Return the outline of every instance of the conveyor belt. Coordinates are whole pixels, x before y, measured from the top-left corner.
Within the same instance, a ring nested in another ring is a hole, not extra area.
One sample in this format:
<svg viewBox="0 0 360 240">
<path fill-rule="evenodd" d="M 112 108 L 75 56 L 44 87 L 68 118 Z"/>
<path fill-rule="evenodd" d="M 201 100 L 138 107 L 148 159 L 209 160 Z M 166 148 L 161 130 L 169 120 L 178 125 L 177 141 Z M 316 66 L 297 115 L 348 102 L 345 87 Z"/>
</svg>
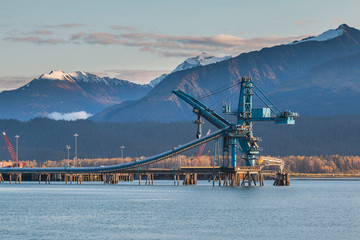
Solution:
<svg viewBox="0 0 360 240">
<path fill-rule="evenodd" d="M 185 144 L 179 146 L 173 149 L 160 154 L 143 159 L 126 163 L 115 165 L 95 167 L 62 167 L 40 168 L 0 168 L 0 173 L 56 173 L 106 173 L 117 172 L 128 169 L 136 168 L 141 166 L 146 165 L 163 160 L 193 148 L 202 144 L 218 138 L 224 134 L 230 127 L 227 127 L 208 135 Z"/>
</svg>

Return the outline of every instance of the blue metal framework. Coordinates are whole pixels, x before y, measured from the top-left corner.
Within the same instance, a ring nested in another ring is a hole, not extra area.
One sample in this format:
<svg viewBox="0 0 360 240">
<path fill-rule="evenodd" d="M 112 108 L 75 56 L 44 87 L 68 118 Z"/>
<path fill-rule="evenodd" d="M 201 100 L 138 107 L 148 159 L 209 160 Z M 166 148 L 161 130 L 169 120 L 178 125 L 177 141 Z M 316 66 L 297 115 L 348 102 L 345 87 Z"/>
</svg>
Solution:
<svg viewBox="0 0 360 240">
<path fill-rule="evenodd" d="M 278 124 L 295 124 L 295 119 L 299 114 L 288 111 L 280 111 L 253 82 L 251 77 L 242 77 L 240 85 L 240 93 L 237 112 L 231 112 L 230 106 L 224 106 L 223 111 L 225 114 L 234 115 L 238 118 L 236 123 L 231 123 L 212 110 L 208 107 L 191 96 L 179 90 L 174 90 L 173 93 L 189 104 L 194 108 L 194 113 L 198 115 L 198 119 L 195 123 L 199 123 L 200 134 L 201 132 L 201 121 L 200 117 L 203 117 L 218 128 L 223 129 L 228 128 L 224 135 L 224 142 L 223 151 L 231 154 L 231 167 L 235 167 L 237 163 L 237 155 L 236 151 L 239 147 L 244 154 L 243 158 L 246 166 L 254 166 L 259 154 L 260 148 L 258 145 L 260 139 L 253 136 L 253 122 L 262 121 L 273 121 Z M 258 96 L 263 103 L 265 104 L 266 108 L 260 108 L 254 109 L 252 103 L 253 94 L 254 95 Z"/>
<path fill-rule="evenodd" d="M 225 114 L 237 115 L 237 121 L 235 124 L 230 122 L 193 97 L 180 90 L 175 90 L 172 92 L 194 108 L 194 112 L 198 117 L 196 122 L 199 126 L 197 136 L 198 139 L 160 154 L 136 161 L 116 165 L 95 167 L 66 167 L 44 168 L 0 168 L 0 173 L 81 173 L 103 173 L 116 172 L 134 168 L 144 166 L 174 156 L 205 143 L 219 138 L 224 137 L 223 153 L 231 151 L 231 167 L 236 167 L 236 149 L 240 148 L 244 154 L 243 158 L 247 166 L 254 166 L 255 161 L 258 157 L 260 149 L 258 145 L 259 139 L 253 136 L 253 122 L 260 121 L 273 121 L 279 124 L 294 124 L 298 114 L 287 111 L 282 112 L 272 104 L 270 100 L 257 88 L 250 77 L 242 77 L 241 84 L 239 102 L 237 112 L 230 112 L 230 106 L 224 106 L 223 110 Z M 201 138 L 201 117 L 203 117 L 220 130 Z M 263 101 L 267 108 L 254 109 L 252 106 L 252 96 L 255 94 Z M 216 142 L 217 149 L 215 154 L 219 153 L 218 141 Z M 253 90 L 255 87 L 259 93 Z"/>
</svg>

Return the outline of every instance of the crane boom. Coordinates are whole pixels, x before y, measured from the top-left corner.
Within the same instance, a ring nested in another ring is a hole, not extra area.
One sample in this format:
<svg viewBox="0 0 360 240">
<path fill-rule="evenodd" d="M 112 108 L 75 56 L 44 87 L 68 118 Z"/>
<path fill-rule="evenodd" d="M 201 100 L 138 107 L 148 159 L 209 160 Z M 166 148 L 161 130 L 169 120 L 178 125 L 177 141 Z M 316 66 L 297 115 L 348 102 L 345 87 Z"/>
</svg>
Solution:
<svg viewBox="0 0 360 240">
<path fill-rule="evenodd" d="M 224 142 L 223 151 L 226 152 L 231 153 L 231 167 L 236 167 L 237 152 L 237 147 L 238 145 L 244 154 L 243 158 L 246 166 L 254 166 L 260 151 L 260 147 L 258 146 L 259 138 L 254 137 L 253 132 L 253 122 L 264 121 L 272 121 L 278 124 L 282 124 L 291 125 L 295 124 L 295 120 L 298 116 L 298 114 L 287 110 L 282 112 L 274 105 L 271 101 L 254 83 L 251 77 L 242 77 L 240 81 L 240 90 L 238 108 L 236 112 L 231 112 L 230 105 L 223 106 L 223 113 L 229 115 L 234 115 L 238 118 L 236 123 L 231 123 L 193 97 L 180 90 L 173 90 L 173 93 L 179 97 L 194 108 L 194 113 L 198 115 L 198 120 L 194 122 L 198 124 L 198 132 L 197 136 L 201 136 L 201 126 L 202 122 L 200 118 L 201 116 L 220 129 L 229 129 L 224 134 Z M 255 93 L 267 107 L 263 108 L 253 108 L 252 98 Z M 256 88 L 259 93 L 253 90 Z"/>
<path fill-rule="evenodd" d="M 10 142 L 7 137 L 5 132 L 3 132 L 3 134 L 7 147 L 12 158 L 15 166 L 19 167 L 19 163 L 17 157 L 13 148 Z"/>
<path fill-rule="evenodd" d="M 173 93 L 179 97 L 193 107 L 195 113 L 201 116 L 220 129 L 223 129 L 230 126 L 232 124 L 218 114 L 202 103 L 193 97 L 180 90 L 173 90 Z"/>
</svg>

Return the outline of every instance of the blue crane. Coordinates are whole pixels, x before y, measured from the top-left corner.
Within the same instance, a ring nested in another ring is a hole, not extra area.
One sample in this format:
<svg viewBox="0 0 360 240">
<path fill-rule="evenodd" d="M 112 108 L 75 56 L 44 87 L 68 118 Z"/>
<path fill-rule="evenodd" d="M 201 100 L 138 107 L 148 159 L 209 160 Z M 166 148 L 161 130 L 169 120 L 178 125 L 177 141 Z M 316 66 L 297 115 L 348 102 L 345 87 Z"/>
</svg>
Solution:
<svg viewBox="0 0 360 240">
<path fill-rule="evenodd" d="M 213 140 L 224 137 L 224 152 L 231 152 L 231 167 L 236 167 L 236 148 L 238 147 L 245 153 L 243 158 L 248 166 L 254 166 L 259 153 L 259 148 L 257 143 L 260 139 L 253 137 L 252 123 L 258 121 L 273 121 L 278 124 L 294 124 L 298 114 L 287 111 L 282 112 L 272 104 L 270 100 L 257 88 L 250 78 L 245 77 L 241 79 L 241 83 L 239 103 L 237 112 L 231 112 L 230 106 L 223 106 L 223 113 L 237 116 L 237 122 L 233 124 L 193 97 L 180 90 L 175 90 L 172 92 L 192 106 L 198 118 L 195 122 L 198 126 L 197 139 L 162 153 L 143 159 L 131 162 L 108 166 L 92 167 L 78 167 L 74 168 L 70 167 L 32 168 L 0 168 L 0 173 L 68 173 L 72 174 L 79 173 L 111 173 L 143 166 L 166 159 Z M 201 126 L 202 122 L 201 117 L 207 120 L 219 129 L 213 133 L 201 138 L 202 133 Z M 252 108 L 252 97 L 255 93 L 265 104 L 267 108 Z M 256 91 L 252 91 L 255 87 Z"/>
<path fill-rule="evenodd" d="M 198 124 L 197 138 L 201 138 L 201 116 L 220 129 L 228 128 L 224 135 L 224 142 L 223 151 L 226 152 L 231 153 L 231 167 L 236 167 L 237 158 L 236 153 L 236 149 L 239 147 L 244 154 L 245 166 L 254 166 L 259 154 L 260 149 L 258 145 L 260 139 L 253 136 L 253 122 L 262 121 L 273 121 L 277 124 L 295 124 L 295 118 L 299 115 L 290 111 L 280 111 L 270 100 L 253 82 L 251 77 L 241 77 L 238 107 L 237 112 L 231 112 L 230 106 L 228 105 L 223 106 L 223 113 L 229 115 L 235 115 L 237 119 L 237 123 L 232 123 L 225 119 L 205 105 L 193 97 L 180 90 L 175 90 L 172 92 L 193 107 L 193 112 L 199 116 L 195 122 Z M 260 100 L 267 106 L 263 108 L 253 108 L 252 99 L 254 95 L 258 96 Z"/>
</svg>

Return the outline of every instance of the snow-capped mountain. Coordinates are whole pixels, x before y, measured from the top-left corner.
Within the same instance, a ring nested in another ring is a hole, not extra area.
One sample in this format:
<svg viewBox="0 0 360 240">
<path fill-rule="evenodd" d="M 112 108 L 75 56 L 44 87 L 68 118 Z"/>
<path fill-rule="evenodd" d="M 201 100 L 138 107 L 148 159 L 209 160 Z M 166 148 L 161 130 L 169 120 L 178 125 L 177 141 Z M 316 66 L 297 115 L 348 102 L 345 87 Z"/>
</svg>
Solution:
<svg viewBox="0 0 360 240">
<path fill-rule="evenodd" d="M 359 79 L 360 73 L 360 30 L 348 26 L 344 24 L 335 30 L 330 30 L 316 37 L 301 41 L 295 44 L 280 45 L 242 54 L 233 58 L 213 64 L 172 73 L 156 86 L 144 97 L 129 104 L 121 104 L 115 105 L 89 118 L 96 121 L 128 122 L 141 121 L 158 121 L 167 122 L 171 121 L 194 120 L 194 115 L 190 106 L 172 94 L 172 90 L 179 89 L 195 97 L 208 96 L 200 99 L 205 105 L 221 113 L 221 103 L 225 101 L 230 103 L 236 109 L 236 101 L 231 97 L 238 96 L 238 88 L 232 88 L 225 92 L 217 94 L 210 94 L 219 89 L 226 88 L 237 83 L 242 76 L 248 76 L 252 77 L 257 86 L 276 104 L 283 109 L 290 109 L 303 115 L 323 115 L 360 114 L 360 83 Z"/>
<path fill-rule="evenodd" d="M 154 79 L 148 84 L 153 87 L 154 87 L 159 84 L 162 80 L 166 78 L 169 74 L 162 74 L 161 76 Z"/>
<path fill-rule="evenodd" d="M 147 94 L 152 88 L 150 85 L 142 85 L 127 81 L 114 78 L 104 77 L 100 77 L 90 73 L 83 72 L 65 73 L 59 70 L 52 71 L 48 74 L 43 74 L 38 78 L 15 90 L 0 92 L 0 118 L 14 118 L 22 120 L 27 120 L 36 117 L 40 117 L 53 116 L 53 113 L 65 115 L 67 114 L 74 115 L 73 113 L 84 113 L 81 115 L 86 116 L 94 114 L 113 104 L 118 104 L 128 100 L 135 100 L 140 98 Z"/>
<path fill-rule="evenodd" d="M 201 54 L 195 57 L 189 58 L 175 68 L 171 73 L 172 73 L 192 68 L 200 66 L 204 66 L 215 63 L 230 59 L 232 56 L 217 57 L 210 55 L 205 52 L 202 52 Z M 153 87 L 160 83 L 163 79 L 167 77 L 169 74 L 162 74 L 161 76 L 153 80 L 149 83 Z"/>
<path fill-rule="evenodd" d="M 297 44 L 312 41 L 325 41 L 330 40 L 342 35 L 344 33 L 344 29 L 348 28 L 349 27 L 345 24 L 341 24 L 337 29 L 331 29 L 317 36 L 313 36 L 305 38 L 299 41 L 295 41 L 290 44 Z"/>
<path fill-rule="evenodd" d="M 213 56 L 210 55 L 205 52 L 202 52 L 201 54 L 195 57 L 189 58 L 175 68 L 172 72 L 182 71 L 183 70 L 200 66 L 204 66 L 215 63 L 230 59 L 232 56 L 217 57 Z"/>
<path fill-rule="evenodd" d="M 59 70 L 56 70 L 52 71 L 48 74 L 43 74 L 37 79 L 42 80 L 58 80 L 74 82 L 81 83 L 105 84 L 108 85 L 138 85 L 138 84 L 125 80 L 121 80 L 116 78 L 102 77 L 89 73 L 81 71 L 78 71 L 70 73 L 64 73 L 63 71 Z"/>
</svg>

